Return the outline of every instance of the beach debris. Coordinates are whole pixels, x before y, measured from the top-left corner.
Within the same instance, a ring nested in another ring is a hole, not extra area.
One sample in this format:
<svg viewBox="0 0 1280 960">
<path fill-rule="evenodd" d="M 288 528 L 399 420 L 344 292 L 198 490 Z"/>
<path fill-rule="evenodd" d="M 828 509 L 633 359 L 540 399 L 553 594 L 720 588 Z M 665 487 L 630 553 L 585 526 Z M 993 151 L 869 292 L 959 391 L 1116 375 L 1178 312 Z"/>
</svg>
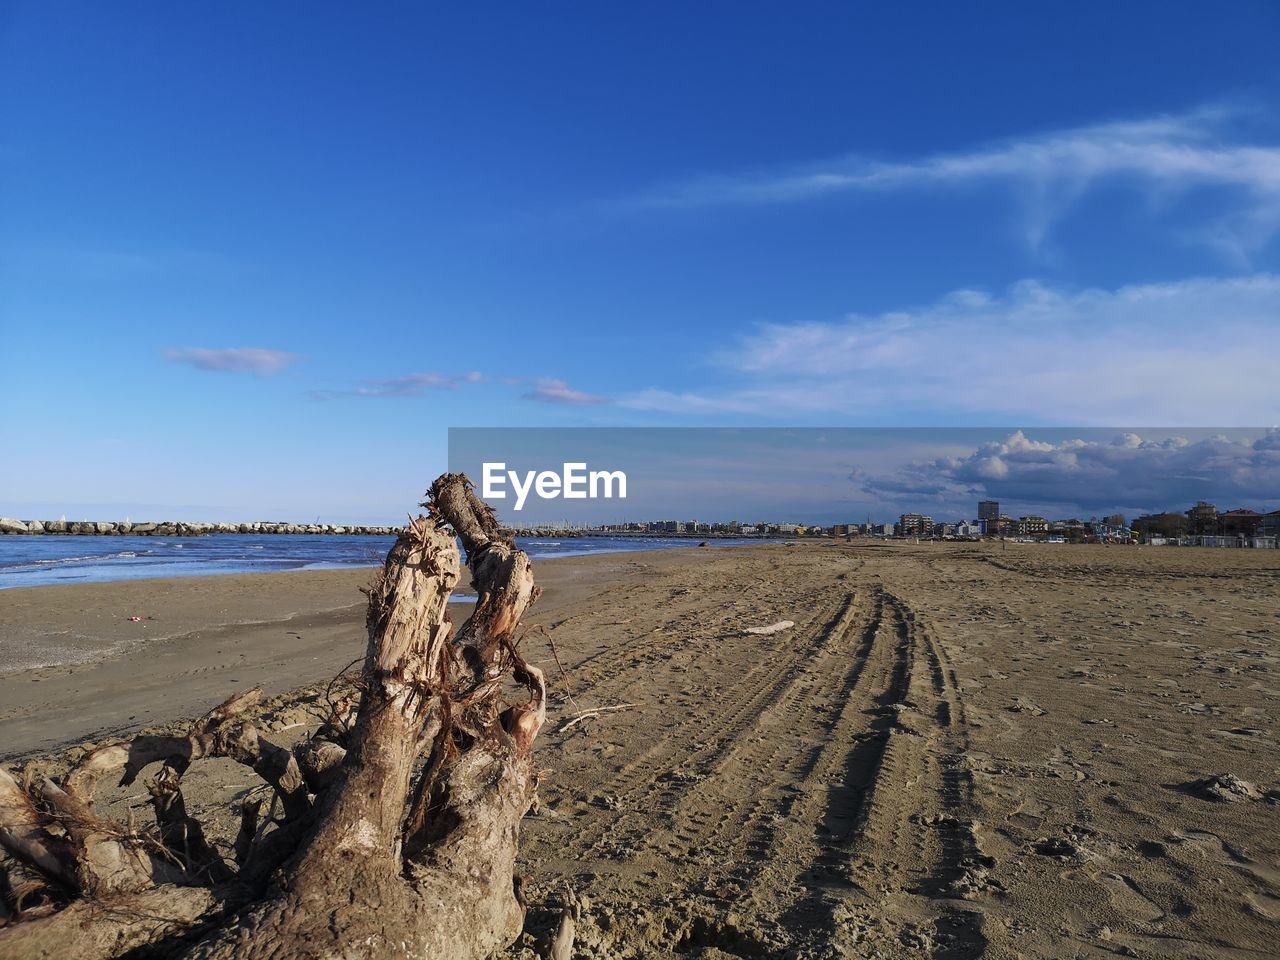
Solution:
<svg viewBox="0 0 1280 960">
<path fill-rule="evenodd" d="M 1044 856 L 1066 860 L 1081 854 L 1081 848 L 1070 839 L 1063 837 L 1053 837 L 1049 838 L 1041 837 L 1036 840 L 1033 845 L 1036 852 Z"/>
<path fill-rule="evenodd" d="M 749 627 L 744 629 L 744 633 L 756 635 L 769 635 L 793 628 L 795 625 L 793 621 L 787 620 L 782 620 L 771 624 L 763 626 Z"/>
<path fill-rule="evenodd" d="M 1016 696 L 1012 704 L 1007 708 L 1010 712 L 1017 713 L 1023 713 L 1036 717 L 1046 715 L 1047 711 L 1028 698 L 1021 696 Z"/>
<path fill-rule="evenodd" d="M 604 713 L 624 710 L 633 708 L 643 705 L 639 703 L 627 703 L 616 705 L 606 706 L 584 710 L 576 714 L 565 722 L 557 732 L 563 733 L 580 723 Z"/>
<path fill-rule="evenodd" d="M 0 846 L 57 894 L 49 911 L 28 911 L 0 928 L 0 956 L 94 956 L 197 954 L 206 958 L 381 957 L 393 953 L 480 960 L 516 941 L 526 916 L 514 872 L 521 820 L 536 796 L 538 776 L 530 751 L 546 719 L 546 678 L 520 651 L 520 620 L 539 594 L 528 556 L 498 530 L 494 515 L 463 474 L 444 474 L 430 487 L 423 515 L 409 519 L 368 592 L 368 645 L 356 700 L 324 695 L 331 713 L 317 733 L 289 749 L 270 741 L 259 688 L 231 697 L 185 730 L 139 736 L 91 749 L 61 781 L 0 771 Z M 232 759 L 257 774 L 264 786 L 237 804 L 238 833 L 232 846 L 211 843 L 183 797 L 183 778 L 193 763 L 215 757 Z M 108 773 L 120 774 L 126 787 L 150 768 L 159 769 L 149 782 L 155 826 L 108 820 L 93 808 L 95 786 Z M 479 598 L 468 619 L 455 632 L 447 605 L 460 574 L 459 539 Z M 572 912 L 557 931 L 555 958 L 569 957 L 575 933 Z M 633 705 L 622 704 L 588 711 L 577 719 Z M 511 680 L 528 693 L 513 702 Z"/>
<path fill-rule="evenodd" d="M 563 903 L 555 928 L 549 932 L 543 948 L 539 951 L 546 960 L 572 960 L 577 923 L 581 918 L 586 908 L 571 889 L 566 888 Z"/>
<path fill-rule="evenodd" d="M 1206 799 L 1222 802 L 1236 802 L 1242 800 L 1263 800 L 1263 794 L 1252 784 L 1231 773 L 1225 773 L 1197 781 L 1192 786 Z"/>
</svg>

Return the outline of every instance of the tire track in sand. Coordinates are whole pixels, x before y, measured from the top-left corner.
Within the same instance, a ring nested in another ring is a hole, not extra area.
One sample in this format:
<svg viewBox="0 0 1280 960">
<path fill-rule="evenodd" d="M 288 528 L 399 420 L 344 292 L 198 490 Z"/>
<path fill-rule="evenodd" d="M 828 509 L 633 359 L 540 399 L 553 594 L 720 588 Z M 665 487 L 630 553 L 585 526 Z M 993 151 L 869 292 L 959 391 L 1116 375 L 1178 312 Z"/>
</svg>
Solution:
<svg viewBox="0 0 1280 960">
<path fill-rule="evenodd" d="M 986 860 L 979 851 L 972 821 L 973 786 L 963 760 L 962 705 L 943 651 L 904 600 L 877 586 L 865 631 L 867 665 L 853 674 L 848 698 L 798 796 L 805 799 L 793 812 L 791 830 L 779 831 L 768 859 L 787 864 L 786 847 L 799 848 L 803 865 L 795 874 L 771 877 L 756 899 L 784 899 L 793 894 L 779 921 L 786 930 L 811 929 L 828 939 L 859 941 L 887 933 L 926 957 L 977 957 L 985 948 L 980 915 L 956 901 L 974 899 L 984 891 Z"/>
<path fill-rule="evenodd" d="M 711 675 L 718 698 L 695 697 L 675 714 L 663 736 L 610 771 L 596 796 L 613 813 L 582 818 L 574 846 L 591 851 L 594 868 L 626 873 L 643 888 L 677 868 L 680 896 L 711 933 L 732 928 L 731 912 L 745 900 L 771 931 L 760 943 L 822 951 L 832 944 L 879 944 L 890 957 L 905 946 L 914 956 L 976 958 L 985 948 L 980 915 L 969 901 L 983 895 L 985 871 L 972 822 L 973 787 L 964 763 L 963 705 L 946 654 L 908 604 L 876 581 L 846 582 L 838 595 L 823 592 L 810 621 L 789 637 L 700 636 L 693 661 L 718 652 L 741 672 L 730 678 L 723 665 Z M 640 684 L 653 666 L 649 652 L 617 667 Z M 660 946 L 671 933 L 656 928 L 631 932 Z"/>
<path fill-rule="evenodd" d="M 866 666 L 869 635 L 856 627 L 867 618 L 866 601 L 850 594 L 819 635 L 816 648 L 806 652 L 792 651 L 800 669 L 789 672 L 789 681 L 697 781 L 675 807 L 666 826 L 643 837 L 642 849 L 671 858 L 685 857 L 695 850 L 712 868 L 712 887 L 721 888 L 745 881 L 760 864 L 779 822 L 789 816 L 798 784 L 809 775 L 816 760 L 815 736 L 829 721 Z"/>
<path fill-rule="evenodd" d="M 674 809 L 691 786 L 699 781 L 726 751 L 731 750 L 757 716 L 784 695 L 797 680 L 809 658 L 825 643 L 827 632 L 844 609 L 834 600 L 822 605 L 798 636 L 781 633 L 769 638 L 749 637 L 759 649 L 752 666 L 735 684 L 713 699 L 695 698 L 693 708 L 682 711 L 662 737 L 622 765 L 600 784 L 595 794 L 619 813 L 584 825 L 575 841 L 605 860 L 627 860 L 637 852 L 637 842 L 648 832 L 647 821 L 655 812 L 664 813 Z M 635 671 L 637 684 L 644 681 L 650 663 L 646 656 L 620 669 Z M 723 644 L 745 645 L 747 638 L 728 636 L 719 638 Z"/>
</svg>

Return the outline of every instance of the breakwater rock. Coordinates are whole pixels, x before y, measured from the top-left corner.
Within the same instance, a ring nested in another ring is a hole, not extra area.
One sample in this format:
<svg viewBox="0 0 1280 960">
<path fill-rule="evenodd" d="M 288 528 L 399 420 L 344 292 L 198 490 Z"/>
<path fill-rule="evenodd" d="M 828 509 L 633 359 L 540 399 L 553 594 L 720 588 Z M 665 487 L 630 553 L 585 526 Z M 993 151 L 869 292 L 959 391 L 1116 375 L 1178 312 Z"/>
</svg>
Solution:
<svg viewBox="0 0 1280 960">
<path fill-rule="evenodd" d="M 22 520 L 0 517 L 0 535 L 48 535 L 153 536 L 200 536 L 214 534 L 269 534 L 393 536 L 401 533 L 401 528 L 388 526 L 315 524 L 299 524 L 279 522 L 213 523 L 173 521 L 153 522 L 135 522 L 127 521 L 111 522 L 48 520 Z"/>
</svg>

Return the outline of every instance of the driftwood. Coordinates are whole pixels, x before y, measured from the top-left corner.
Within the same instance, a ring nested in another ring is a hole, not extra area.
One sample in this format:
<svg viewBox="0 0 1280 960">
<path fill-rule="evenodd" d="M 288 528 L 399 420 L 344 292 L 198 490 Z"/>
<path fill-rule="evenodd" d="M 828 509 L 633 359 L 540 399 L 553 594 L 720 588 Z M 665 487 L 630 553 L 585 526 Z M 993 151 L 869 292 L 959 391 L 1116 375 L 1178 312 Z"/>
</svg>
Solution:
<svg viewBox="0 0 1280 960">
<path fill-rule="evenodd" d="M 744 629 L 744 633 L 756 635 L 769 635 L 786 630 L 791 629 L 795 625 L 793 621 L 787 620 L 783 620 L 764 626 L 749 627 Z"/>
<path fill-rule="evenodd" d="M 357 705 L 340 701 L 319 734 L 291 750 L 272 743 L 243 718 L 260 696 L 256 691 L 233 697 L 196 723 L 186 737 L 140 737 L 91 752 L 60 782 L 23 783 L 0 769 L 0 844 L 22 877 L 0 875 L 0 956 L 69 959 L 136 954 L 215 958 L 374 957 L 484 957 L 519 936 L 525 905 L 513 877 L 520 822 L 536 796 L 531 747 L 545 719 L 546 687 L 542 673 L 523 659 L 515 637 L 522 615 L 538 594 L 527 556 L 498 534 L 496 521 L 463 474 L 446 474 L 433 484 L 421 515 L 399 537 L 369 593 L 368 642 Z M 212 845 L 182 798 L 182 776 L 191 764 L 207 757 L 230 757 L 255 772 L 274 792 L 271 818 L 255 800 L 239 808 L 240 829 L 231 850 Z M 92 806 L 96 785 L 108 772 L 131 784 L 147 769 L 156 825 L 145 828 L 99 819 Z M 446 605 L 461 571 L 455 533 L 463 544 L 479 600 L 470 618 L 454 633 Z M 14 890 L 30 891 L 34 877 L 42 890 L 37 909 L 18 902 Z"/>
<path fill-rule="evenodd" d="M 578 724 L 606 713 L 630 709 L 641 705 L 637 703 L 622 704 L 605 706 L 584 710 L 567 719 L 561 726 L 558 732 L 562 734 Z"/>
</svg>

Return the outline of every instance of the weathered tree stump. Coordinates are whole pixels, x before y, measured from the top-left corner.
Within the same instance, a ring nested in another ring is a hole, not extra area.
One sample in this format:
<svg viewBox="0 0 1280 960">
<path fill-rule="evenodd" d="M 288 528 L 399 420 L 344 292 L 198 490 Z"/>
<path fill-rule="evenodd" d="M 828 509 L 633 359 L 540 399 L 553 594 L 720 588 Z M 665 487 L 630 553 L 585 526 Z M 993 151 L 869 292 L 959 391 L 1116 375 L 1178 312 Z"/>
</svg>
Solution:
<svg viewBox="0 0 1280 960">
<path fill-rule="evenodd" d="M 62 782 L 22 783 L 0 770 L 0 844 L 22 871 L 46 885 L 46 904 L 30 919 L 9 902 L 7 924 L 0 929 L 0 956 L 9 957 L 112 958 L 136 952 L 207 958 L 384 957 L 481 958 L 518 937 L 525 914 L 512 882 L 520 822 L 537 792 L 531 748 L 545 717 L 546 688 L 542 672 L 522 659 L 515 631 L 538 593 L 527 556 L 498 534 L 495 518 L 462 474 L 445 474 L 433 484 L 421 515 L 400 535 L 368 595 L 368 644 L 354 719 L 345 706 L 316 736 L 290 750 L 272 743 L 243 719 L 257 692 L 235 696 L 196 723 L 187 737 L 141 737 L 91 752 Z M 283 814 L 264 828 L 257 803 L 245 805 L 233 856 L 225 857 L 212 847 L 182 798 L 181 781 L 188 766 L 204 757 L 229 757 L 247 766 L 273 788 Z M 157 825 L 147 829 L 101 820 L 91 808 L 96 784 L 107 772 L 121 770 L 124 784 L 157 764 L 159 772 L 150 783 Z M 446 606 L 461 569 L 455 534 L 461 539 L 479 598 L 472 616 L 454 633 Z M 0 899 L 22 886 L 11 876 L 0 888 Z M 506 702 L 516 684 L 528 691 Z"/>
</svg>

